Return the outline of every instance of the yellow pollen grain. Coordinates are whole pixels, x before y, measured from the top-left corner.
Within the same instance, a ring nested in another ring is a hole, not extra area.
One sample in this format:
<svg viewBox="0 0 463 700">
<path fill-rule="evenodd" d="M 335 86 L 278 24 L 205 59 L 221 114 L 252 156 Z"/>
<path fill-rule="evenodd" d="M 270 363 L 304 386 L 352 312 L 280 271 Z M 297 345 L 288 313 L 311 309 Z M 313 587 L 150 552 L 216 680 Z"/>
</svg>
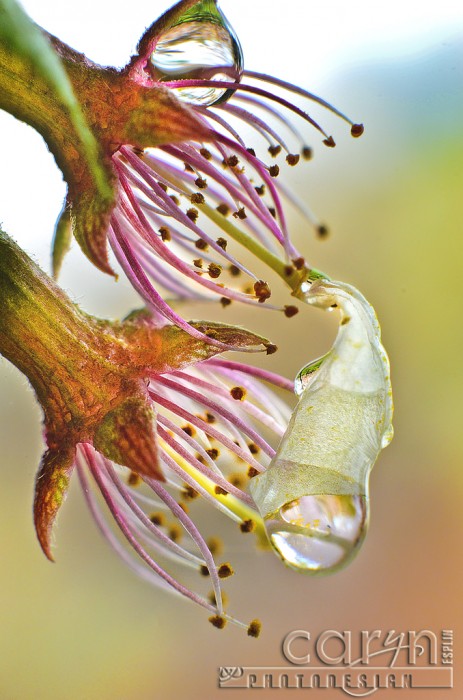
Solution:
<svg viewBox="0 0 463 700">
<path fill-rule="evenodd" d="M 211 536 L 206 542 L 207 545 L 211 553 L 211 554 L 216 555 L 221 553 L 223 549 L 223 544 L 219 537 Z"/>
<path fill-rule="evenodd" d="M 161 526 L 165 524 L 165 517 L 163 513 L 152 513 L 149 518 L 150 520 L 154 525 Z"/>
<path fill-rule="evenodd" d="M 169 527 L 168 534 L 170 538 L 173 542 L 177 542 L 182 538 L 183 532 L 180 526 L 174 524 Z"/>
</svg>

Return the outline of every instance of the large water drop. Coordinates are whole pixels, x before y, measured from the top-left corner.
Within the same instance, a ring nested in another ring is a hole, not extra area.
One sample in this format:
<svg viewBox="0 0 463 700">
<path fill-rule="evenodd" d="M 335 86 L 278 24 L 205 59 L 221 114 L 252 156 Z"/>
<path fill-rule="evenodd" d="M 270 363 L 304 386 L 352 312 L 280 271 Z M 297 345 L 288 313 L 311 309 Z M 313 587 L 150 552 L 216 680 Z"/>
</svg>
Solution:
<svg viewBox="0 0 463 700">
<path fill-rule="evenodd" d="M 302 572 L 318 574 L 332 572 L 345 565 L 355 556 L 365 536 L 368 523 L 368 484 L 370 472 L 380 452 L 392 438 L 392 396 L 388 358 L 381 342 L 380 330 L 373 308 L 357 290 L 349 285 L 319 277 L 301 287 L 301 299 L 327 310 L 336 309 L 340 310 L 340 323 L 337 336 L 331 350 L 324 356 L 306 365 L 298 374 L 295 381 L 295 391 L 299 400 L 275 454 L 267 470 L 253 478 L 249 486 L 251 494 L 263 518 L 271 545 L 288 566 Z"/>
<path fill-rule="evenodd" d="M 287 565 L 299 571 L 311 573 L 330 573 L 348 564 L 355 555 L 363 540 L 366 533 L 368 517 L 368 505 L 366 496 L 336 495 L 311 495 L 300 497 L 285 504 L 274 513 L 265 518 L 265 525 L 270 542 L 277 553 Z"/>
<path fill-rule="evenodd" d="M 196 12 L 189 21 L 180 21 L 174 26 L 170 26 L 159 34 L 150 61 L 153 77 L 161 81 L 172 81 L 186 79 L 202 79 L 233 82 L 239 81 L 243 68 L 243 58 L 240 44 L 232 28 L 222 13 L 213 3 L 207 12 Z M 234 91 L 217 87 L 186 87 L 175 90 L 178 97 L 186 102 L 201 106 L 207 106 L 227 100 Z"/>
</svg>

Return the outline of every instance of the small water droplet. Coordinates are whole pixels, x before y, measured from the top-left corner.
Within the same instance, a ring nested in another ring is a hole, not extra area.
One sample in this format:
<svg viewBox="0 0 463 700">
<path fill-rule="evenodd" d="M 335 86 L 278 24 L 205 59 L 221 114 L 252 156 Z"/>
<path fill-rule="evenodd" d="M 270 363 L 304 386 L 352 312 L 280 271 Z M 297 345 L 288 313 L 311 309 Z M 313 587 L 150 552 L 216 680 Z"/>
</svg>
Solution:
<svg viewBox="0 0 463 700">
<path fill-rule="evenodd" d="M 208 7 L 201 11 L 201 7 L 191 15 L 191 20 L 180 17 L 175 26 L 170 26 L 159 34 L 154 50 L 149 58 L 154 79 L 162 81 L 169 81 L 187 79 L 202 79 L 221 81 L 239 81 L 243 68 L 243 60 L 241 46 L 231 26 L 215 5 L 211 7 L 209 2 Z M 186 87 L 176 89 L 176 94 L 180 99 L 196 105 L 207 106 L 226 101 L 233 94 L 232 90 L 209 87 Z"/>
<path fill-rule="evenodd" d="M 297 396 L 301 396 L 304 390 L 308 385 L 313 377 L 314 373 L 319 369 L 329 353 L 328 353 L 304 366 L 298 373 L 295 379 L 294 386 L 294 391 Z"/>
<path fill-rule="evenodd" d="M 364 496 L 342 495 L 309 495 L 300 497 L 283 505 L 277 512 L 265 517 L 266 530 L 273 548 L 288 566 L 299 571 L 316 574 L 330 573 L 348 564 L 358 551 L 366 533 L 368 520 L 368 499 Z"/>
<path fill-rule="evenodd" d="M 394 429 L 392 423 L 386 430 L 386 431 L 383 436 L 381 442 L 381 449 L 383 449 L 389 445 L 393 438 L 394 434 Z"/>
</svg>

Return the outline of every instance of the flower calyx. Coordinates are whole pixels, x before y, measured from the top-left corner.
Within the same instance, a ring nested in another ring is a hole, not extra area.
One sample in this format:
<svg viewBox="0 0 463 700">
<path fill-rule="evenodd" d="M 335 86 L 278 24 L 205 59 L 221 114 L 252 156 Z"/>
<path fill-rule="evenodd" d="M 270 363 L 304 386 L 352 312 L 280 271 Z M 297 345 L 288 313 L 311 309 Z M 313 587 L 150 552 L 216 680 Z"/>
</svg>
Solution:
<svg viewBox="0 0 463 700">
<path fill-rule="evenodd" d="M 200 336 L 195 338 L 173 325 L 158 326 L 146 310 L 132 314 L 123 322 L 113 322 L 100 320 L 81 311 L 47 275 L 0 229 L 0 298 L 3 304 L 0 319 L 0 352 L 29 379 L 44 412 L 44 433 L 47 449 L 42 459 L 36 483 L 34 518 L 39 541 L 46 555 L 51 559 L 50 537 L 53 522 L 65 497 L 74 465 L 76 447 L 80 443 L 90 443 L 103 455 L 140 475 L 160 480 L 164 479 L 157 456 L 155 418 L 148 396 L 146 381 L 165 372 L 174 371 L 211 357 L 220 351 Z M 262 338 L 241 328 L 193 321 L 193 326 L 206 335 L 211 332 L 217 340 L 237 349 L 247 349 L 252 346 L 264 351 L 269 343 Z"/>
</svg>

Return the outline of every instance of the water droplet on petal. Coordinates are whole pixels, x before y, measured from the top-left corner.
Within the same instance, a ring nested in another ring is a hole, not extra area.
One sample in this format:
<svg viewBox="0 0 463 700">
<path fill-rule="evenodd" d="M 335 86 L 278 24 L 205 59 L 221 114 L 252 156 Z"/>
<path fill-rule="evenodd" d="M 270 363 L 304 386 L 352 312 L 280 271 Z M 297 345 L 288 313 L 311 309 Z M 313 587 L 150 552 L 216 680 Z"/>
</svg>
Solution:
<svg viewBox="0 0 463 700">
<path fill-rule="evenodd" d="M 327 357 L 329 353 L 311 362 L 303 367 L 298 373 L 295 379 L 294 386 L 294 391 L 297 396 L 301 395 L 313 377 L 314 373 L 320 368 L 323 362 Z"/>
<path fill-rule="evenodd" d="M 187 10 L 188 20 L 183 15 L 174 26 L 170 26 L 159 34 L 153 52 L 149 58 L 154 79 L 162 81 L 170 81 L 186 79 L 200 79 L 222 81 L 239 81 L 243 68 L 243 60 L 241 46 L 230 24 L 216 6 L 210 3 L 202 3 L 205 7 L 201 9 L 201 5 L 193 12 Z M 232 90 L 215 87 L 186 87 L 176 89 L 176 95 L 184 101 L 197 105 L 206 106 L 225 101 L 233 94 Z"/>
<path fill-rule="evenodd" d="M 394 434 L 394 429 L 392 425 L 392 423 L 386 430 L 382 438 L 381 445 L 381 449 L 383 449 L 388 446 L 393 438 Z"/>
<path fill-rule="evenodd" d="M 310 495 L 300 497 L 283 505 L 277 512 L 265 517 L 265 524 L 269 539 L 274 549 L 287 565 L 297 570 L 312 573 L 330 573 L 348 564 L 358 551 L 366 533 L 368 518 L 368 499 L 364 496 L 340 495 Z"/>
</svg>

